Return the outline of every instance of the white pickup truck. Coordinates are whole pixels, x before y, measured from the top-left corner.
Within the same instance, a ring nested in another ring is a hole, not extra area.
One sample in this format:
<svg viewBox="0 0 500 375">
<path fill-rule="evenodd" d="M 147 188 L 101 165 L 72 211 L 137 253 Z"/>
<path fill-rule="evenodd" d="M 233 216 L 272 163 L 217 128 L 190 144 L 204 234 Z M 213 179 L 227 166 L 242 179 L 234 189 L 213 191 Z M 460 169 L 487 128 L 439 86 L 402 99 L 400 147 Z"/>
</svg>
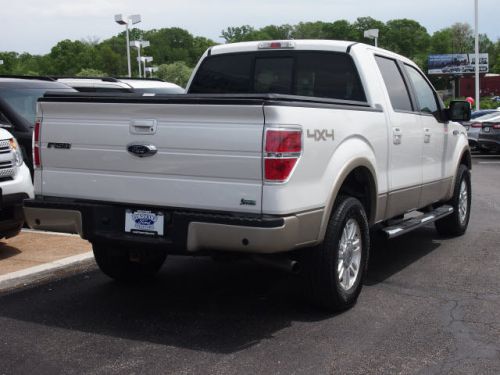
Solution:
<svg viewBox="0 0 500 375">
<path fill-rule="evenodd" d="M 31 228 L 77 233 L 92 243 L 96 260 L 103 272 L 118 280 L 137 279 L 154 275 L 169 254 L 202 255 L 226 253 L 266 257 L 271 262 L 300 261 L 302 272 L 310 287 L 310 295 L 317 304 L 332 310 L 344 309 L 354 304 L 360 292 L 368 258 L 371 230 L 380 230 L 391 238 L 434 221 L 440 234 L 463 235 L 468 225 L 471 197 L 471 159 L 465 129 L 455 121 L 470 118 L 469 103 L 454 101 L 447 110 L 431 85 L 414 62 L 388 51 L 363 44 L 340 41 L 293 40 L 228 44 L 210 48 L 202 57 L 188 85 L 186 95 L 139 96 L 132 94 L 106 95 L 53 93 L 39 99 L 34 141 L 35 199 L 25 201 L 25 214 Z"/>
</svg>

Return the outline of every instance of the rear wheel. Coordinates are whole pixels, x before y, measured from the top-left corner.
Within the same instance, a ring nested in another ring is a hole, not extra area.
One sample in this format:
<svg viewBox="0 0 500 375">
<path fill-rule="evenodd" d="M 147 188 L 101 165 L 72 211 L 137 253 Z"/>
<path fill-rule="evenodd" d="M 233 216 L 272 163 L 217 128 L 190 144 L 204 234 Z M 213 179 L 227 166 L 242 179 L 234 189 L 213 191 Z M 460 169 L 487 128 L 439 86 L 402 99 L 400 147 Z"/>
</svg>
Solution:
<svg viewBox="0 0 500 375">
<path fill-rule="evenodd" d="M 165 250 L 133 250 L 94 243 L 93 250 L 97 264 L 103 273 L 112 278 L 118 281 L 139 281 L 152 278 L 159 270 L 163 264 L 167 255 Z"/>
<path fill-rule="evenodd" d="M 471 184 L 470 171 L 463 163 L 458 170 L 454 188 L 454 194 L 452 198 L 448 203 L 453 207 L 454 212 L 446 217 L 435 222 L 435 227 L 440 234 L 447 236 L 459 236 L 464 234 L 467 228 L 470 216 L 471 196 Z"/>
<path fill-rule="evenodd" d="M 314 304 L 332 311 L 345 310 L 355 303 L 361 290 L 367 262 L 370 241 L 368 223 L 364 208 L 360 201 L 355 198 L 344 196 L 338 197 L 331 216 L 323 243 L 315 248 L 306 250 L 305 273 L 309 287 L 308 295 L 312 298 Z"/>
</svg>

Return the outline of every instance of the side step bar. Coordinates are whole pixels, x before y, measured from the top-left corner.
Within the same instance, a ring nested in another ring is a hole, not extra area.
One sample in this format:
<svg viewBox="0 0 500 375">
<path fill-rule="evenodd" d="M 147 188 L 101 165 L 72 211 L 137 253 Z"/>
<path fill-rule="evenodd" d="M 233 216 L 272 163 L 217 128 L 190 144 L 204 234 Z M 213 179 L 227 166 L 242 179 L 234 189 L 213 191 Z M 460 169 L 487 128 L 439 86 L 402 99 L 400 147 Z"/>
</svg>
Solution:
<svg viewBox="0 0 500 375">
<path fill-rule="evenodd" d="M 447 205 L 443 205 L 430 212 L 421 215 L 417 217 L 406 219 L 395 225 L 388 226 L 382 229 L 386 234 L 389 239 L 394 238 L 409 232 L 422 226 L 440 219 L 452 214 L 454 210 L 452 206 Z"/>
</svg>

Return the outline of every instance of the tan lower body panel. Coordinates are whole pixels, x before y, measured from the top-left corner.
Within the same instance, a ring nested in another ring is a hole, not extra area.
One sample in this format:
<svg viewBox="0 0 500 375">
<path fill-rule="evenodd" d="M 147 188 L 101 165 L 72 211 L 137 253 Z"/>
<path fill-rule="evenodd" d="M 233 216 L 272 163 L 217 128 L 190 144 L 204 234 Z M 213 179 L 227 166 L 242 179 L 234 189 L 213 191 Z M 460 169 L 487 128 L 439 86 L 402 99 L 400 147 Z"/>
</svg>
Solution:
<svg viewBox="0 0 500 375">
<path fill-rule="evenodd" d="M 193 252 L 204 250 L 216 250 L 267 254 L 284 252 L 306 246 L 313 245 L 318 241 L 319 231 L 323 214 L 323 209 L 285 217 L 283 226 L 275 228 L 269 228 L 229 225 L 203 222 L 190 222 L 188 230 L 187 250 Z"/>
<path fill-rule="evenodd" d="M 82 223 L 82 217 L 80 211 L 71 210 L 44 208 L 24 207 L 24 213 L 28 226 L 33 229 L 67 233 L 76 233 L 81 235 L 83 234 Z"/>
</svg>

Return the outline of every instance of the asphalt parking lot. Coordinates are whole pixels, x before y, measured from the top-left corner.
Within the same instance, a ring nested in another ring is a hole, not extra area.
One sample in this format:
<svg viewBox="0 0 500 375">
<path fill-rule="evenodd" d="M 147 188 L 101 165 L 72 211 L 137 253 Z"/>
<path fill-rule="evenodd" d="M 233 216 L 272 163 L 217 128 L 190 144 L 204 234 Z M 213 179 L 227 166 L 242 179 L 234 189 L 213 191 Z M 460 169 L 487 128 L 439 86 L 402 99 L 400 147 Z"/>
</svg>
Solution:
<svg viewBox="0 0 500 375">
<path fill-rule="evenodd" d="M 333 316 L 316 311 L 303 303 L 299 280 L 295 276 L 251 263 L 217 263 L 207 259 L 170 257 L 155 283 L 136 286 L 120 286 L 94 270 L 54 282 L 0 295 L 0 374 L 66 374 L 79 373 L 102 374 L 128 373 L 203 374 L 500 374 L 500 157 L 473 157 L 473 197 L 471 223 L 465 236 L 453 239 L 439 238 L 432 225 L 395 240 L 377 243 L 372 253 L 369 275 L 357 305 L 351 310 Z"/>
</svg>

